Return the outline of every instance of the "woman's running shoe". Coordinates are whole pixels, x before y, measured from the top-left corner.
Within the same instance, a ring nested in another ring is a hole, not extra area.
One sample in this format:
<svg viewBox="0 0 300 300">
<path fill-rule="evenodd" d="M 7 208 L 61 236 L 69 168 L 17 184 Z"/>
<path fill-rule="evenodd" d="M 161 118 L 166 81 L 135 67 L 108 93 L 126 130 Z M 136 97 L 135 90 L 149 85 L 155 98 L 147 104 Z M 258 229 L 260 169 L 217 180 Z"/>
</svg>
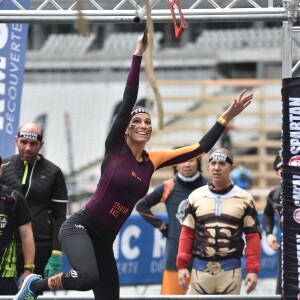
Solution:
<svg viewBox="0 0 300 300">
<path fill-rule="evenodd" d="M 36 295 L 31 291 L 30 287 L 31 283 L 41 279 L 43 278 L 39 275 L 35 274 L 31 274 L 26 277 L 18 293 L 14 296 L 13 300 L 33 300 L 37 299 L 37 295 Z"/>
</svg>

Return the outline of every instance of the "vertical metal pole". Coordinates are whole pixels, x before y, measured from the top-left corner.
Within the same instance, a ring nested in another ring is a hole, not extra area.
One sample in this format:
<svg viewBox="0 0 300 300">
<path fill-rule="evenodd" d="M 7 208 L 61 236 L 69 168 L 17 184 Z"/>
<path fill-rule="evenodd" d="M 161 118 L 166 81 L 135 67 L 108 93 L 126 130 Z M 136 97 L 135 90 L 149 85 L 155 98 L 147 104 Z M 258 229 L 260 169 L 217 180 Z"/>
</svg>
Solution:
<svg viewBox="0 0 300 300">
<path fill-rule="evenodd" d="M 292 39 L 293 23 L 297 21 L 297 12 L 299 5 L 300 0 L 283 0 L 283 7 L 286 8 L 288 17 L 288 21 L 284 21 L 283 23 L 282 40 L 282 78 L 288 78 L 292 77 Z"/>
<path fill-rule="evenodd" d="M 282 78 L 288 78 L 292 77 L 292 26 L 293 22 L 291 21 L 285 21 L 283 22 L 282 33 Z"/>
<path fill-rule="evenodd" d="M 66 137 L 68 148 L 68 158 L 70 171 L 70 175 L 73 176 L 74 174 L 74 162 L 72 144 L 72 139 L 71 130 L 70 117 L 68 113 L 66 111 L 64 114 L 64 120 L 66 133 Z"/>
</svg>

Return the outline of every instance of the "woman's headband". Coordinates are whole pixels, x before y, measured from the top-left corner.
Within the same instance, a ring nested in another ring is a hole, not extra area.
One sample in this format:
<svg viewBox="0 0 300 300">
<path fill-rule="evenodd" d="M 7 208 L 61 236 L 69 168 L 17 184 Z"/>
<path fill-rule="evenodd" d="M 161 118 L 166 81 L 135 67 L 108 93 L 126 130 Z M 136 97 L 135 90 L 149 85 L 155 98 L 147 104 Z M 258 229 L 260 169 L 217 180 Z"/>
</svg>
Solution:
<svg viewBox="0 0 300 300">
<path fill-rule="evenodd" d="M 134 108 L 131 113 L 131 118 L 135 115 L 139 113 L 144 113 L 149 115 L 150 117 L 149 113 L 146 108 L 139 106 L 138 106 Z"/>
</svg>

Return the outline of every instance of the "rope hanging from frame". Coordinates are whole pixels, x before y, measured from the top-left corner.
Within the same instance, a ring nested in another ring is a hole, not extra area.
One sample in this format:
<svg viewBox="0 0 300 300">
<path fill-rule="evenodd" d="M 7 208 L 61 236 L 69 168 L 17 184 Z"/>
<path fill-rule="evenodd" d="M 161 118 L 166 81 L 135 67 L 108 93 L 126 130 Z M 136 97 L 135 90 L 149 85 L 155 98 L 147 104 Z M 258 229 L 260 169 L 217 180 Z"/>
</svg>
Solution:
<svg viewBox="0 0 300 300">
<path fill-rule="evenodd" d="M 77 18 L 78 25 L 78 29 L 80 34 L 85 37 L 89 37 L 90 35 L 90 30 L 88 24 L 83 15 L 82 11 L 83 7 L 82 2 L 81 0 L 77 0 L 75 4 L 76 4 L 76 8 L 78 12 L 78 20 Z"/>
<path fill-rule="evenodd" d="M 147 43 L 148 45 L 146 53 L 146 69 L 149 81 L 155 96 L 158 114 L 158 127 L 159 129 L 163 129 L 164 117 L 163 107 L 162 103 L 162 99 L 157 83 L 154 71 L 153 60 L 154 35 L 154 29 L 153 22 L 151 16 L 151 7 L 149 1 L 150 0 L 146 0 L 145 2 L 147 19 L 146 20 L 146 29 L 145 31 L 147 35 Z"/>
</svg>

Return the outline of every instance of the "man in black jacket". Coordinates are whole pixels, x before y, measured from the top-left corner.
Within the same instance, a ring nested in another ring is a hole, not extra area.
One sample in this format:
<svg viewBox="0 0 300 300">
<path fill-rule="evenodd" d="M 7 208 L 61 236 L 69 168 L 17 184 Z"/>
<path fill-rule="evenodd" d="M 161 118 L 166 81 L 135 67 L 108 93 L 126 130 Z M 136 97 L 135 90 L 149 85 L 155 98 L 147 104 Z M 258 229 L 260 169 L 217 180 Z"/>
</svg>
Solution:
<svg viewBox="0 0 300 300">
<path fill-rule="evenodd" d="M 58 233 L 60 228 L 66 217 L 68 196 L 64 177 L 60 168 L 42 156 L 39 152 L 43 145 L 43 133 L 41 127 L 35 123 L 26 123 L 20 127 L 16 139 L 16 143 L 19 154 L 7 158 L 3 161 L 4 173 L 0 180 L 2 184 L 7 185 L 23 194 L 29 205 L 32 218 L 33 233 L 36 247 L 35 266 L 35 273 L 45 276 L 49 276 L 61 272 L 62 256 L 61 248 L 58 239 Z M 23 267 L 22 250 L 19 240 L 17 240 L 17 265 L 18 275 L 24 272 Z"/>
<path fill-rule="evenodd" d="M 266 233 L 267 241 L 269 246 L 274 250 L 279 251 L 278 272 L 277 277 L 276 294 L 281 294 L 282 290 L 281 283 L 281 248 L 273 231 L 275 223 L 275 215 L 280 219 L 282 207 L 281 200 L 281 185 L 271 191 L 270 192 L 267 199 L 267 204 L 264 210 L 263 219 L 263 227 Z M 282 163 L 282 156 L 280 151 L 276 156 L 273 167 L 276 173 L 276 175 L 279 179 L 281 177 Z"/>
</svg>

